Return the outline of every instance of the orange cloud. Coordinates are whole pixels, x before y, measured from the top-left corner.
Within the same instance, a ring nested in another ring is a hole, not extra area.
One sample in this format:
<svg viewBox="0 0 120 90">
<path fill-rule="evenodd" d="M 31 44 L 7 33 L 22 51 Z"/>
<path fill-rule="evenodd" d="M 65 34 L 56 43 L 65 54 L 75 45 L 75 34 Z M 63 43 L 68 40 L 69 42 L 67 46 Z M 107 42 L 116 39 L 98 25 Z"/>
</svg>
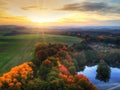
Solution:
<svg viewBox="0 0 120 90">
<path fill-rule="evenodd" d="M 38 9 L 43 9 L 41 10 L 46 9 L 48 8 L 44 8 L 39 6 L 28 6 L 20 8 L 24 10 L 25 10 Z"/>
<path fill-rule="evenodd" d="M 31 22 L 27 17 L 23 16 L 14 16 L 5 12 L 0 12 L 0 24 L 20 24 L 27 23 L 31 23 Z"/>
</svg>

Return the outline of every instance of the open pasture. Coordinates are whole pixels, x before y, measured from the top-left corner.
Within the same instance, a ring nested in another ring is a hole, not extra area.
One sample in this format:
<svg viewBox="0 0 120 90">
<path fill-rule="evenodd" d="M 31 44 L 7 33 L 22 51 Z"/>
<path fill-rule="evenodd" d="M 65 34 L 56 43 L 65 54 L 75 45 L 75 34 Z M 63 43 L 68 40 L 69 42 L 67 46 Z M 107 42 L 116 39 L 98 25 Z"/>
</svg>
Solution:
<svg viewBox="0 0 120 90">
<path fill-rule="evenodd" d="M 24 62 L 30 61 L 32 59 L 34 52 L 34 47 L 35 43 L 39 42 L 46 43 L 60 43 L 70 45 L 77 42 L 77 43 L 82 41 L 82 39 L 75 37 L 68 36 L 56 35 L 40 34 L 26 34 L 28 35 L 24 35 L 8 36 L 0 36 L 0 75 L 10 70 L 11 68 Z"/>
</svg>

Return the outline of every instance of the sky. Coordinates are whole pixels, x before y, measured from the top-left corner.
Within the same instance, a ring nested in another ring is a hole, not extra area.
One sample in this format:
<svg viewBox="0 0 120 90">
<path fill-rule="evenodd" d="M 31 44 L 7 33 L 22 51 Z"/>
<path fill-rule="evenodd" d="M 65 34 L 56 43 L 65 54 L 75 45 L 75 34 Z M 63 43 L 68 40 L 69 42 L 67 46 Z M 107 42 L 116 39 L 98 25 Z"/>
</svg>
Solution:
<svg viewBox="0 0 120 90">
<path fill-rule="evenodd" d="M 49 26 L 120 26 L 120 0 L 0 0 L 0 25 L 7 24 L 24 25 Z"/>
</svg>

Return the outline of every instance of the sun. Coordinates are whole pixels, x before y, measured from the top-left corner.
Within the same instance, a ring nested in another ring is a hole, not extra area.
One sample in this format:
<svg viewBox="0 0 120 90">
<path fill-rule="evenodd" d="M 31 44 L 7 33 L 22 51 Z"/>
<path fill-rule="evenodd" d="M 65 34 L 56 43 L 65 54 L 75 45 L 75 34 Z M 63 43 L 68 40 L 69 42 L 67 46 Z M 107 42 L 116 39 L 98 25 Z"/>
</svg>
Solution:
<svg viewBox="0 0 120 90">
<path fill-rule="evenodd" d="M 50 18 L 41 18 L 35 17 L 30 19 L 32 22 L 39 23 L 47 23 L 54 22 L 56 21 Z"/>
</svg>

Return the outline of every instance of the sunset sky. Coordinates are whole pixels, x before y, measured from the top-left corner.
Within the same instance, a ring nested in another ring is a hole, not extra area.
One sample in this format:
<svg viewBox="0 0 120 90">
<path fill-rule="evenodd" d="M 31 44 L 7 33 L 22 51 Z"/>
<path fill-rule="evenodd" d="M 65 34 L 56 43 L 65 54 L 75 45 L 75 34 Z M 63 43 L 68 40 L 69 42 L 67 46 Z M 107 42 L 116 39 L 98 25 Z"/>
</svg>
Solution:
<svg viewBox="0 0 120 90">
<path fill-rule="evenodd" d="M 0 0 L 0 24 L 7 24 L 26 25 L 33 25 L 58 26 L 72 26 L 70 25 L 77 26 L 120 26 L 120 0 Z"/>
</svg>

